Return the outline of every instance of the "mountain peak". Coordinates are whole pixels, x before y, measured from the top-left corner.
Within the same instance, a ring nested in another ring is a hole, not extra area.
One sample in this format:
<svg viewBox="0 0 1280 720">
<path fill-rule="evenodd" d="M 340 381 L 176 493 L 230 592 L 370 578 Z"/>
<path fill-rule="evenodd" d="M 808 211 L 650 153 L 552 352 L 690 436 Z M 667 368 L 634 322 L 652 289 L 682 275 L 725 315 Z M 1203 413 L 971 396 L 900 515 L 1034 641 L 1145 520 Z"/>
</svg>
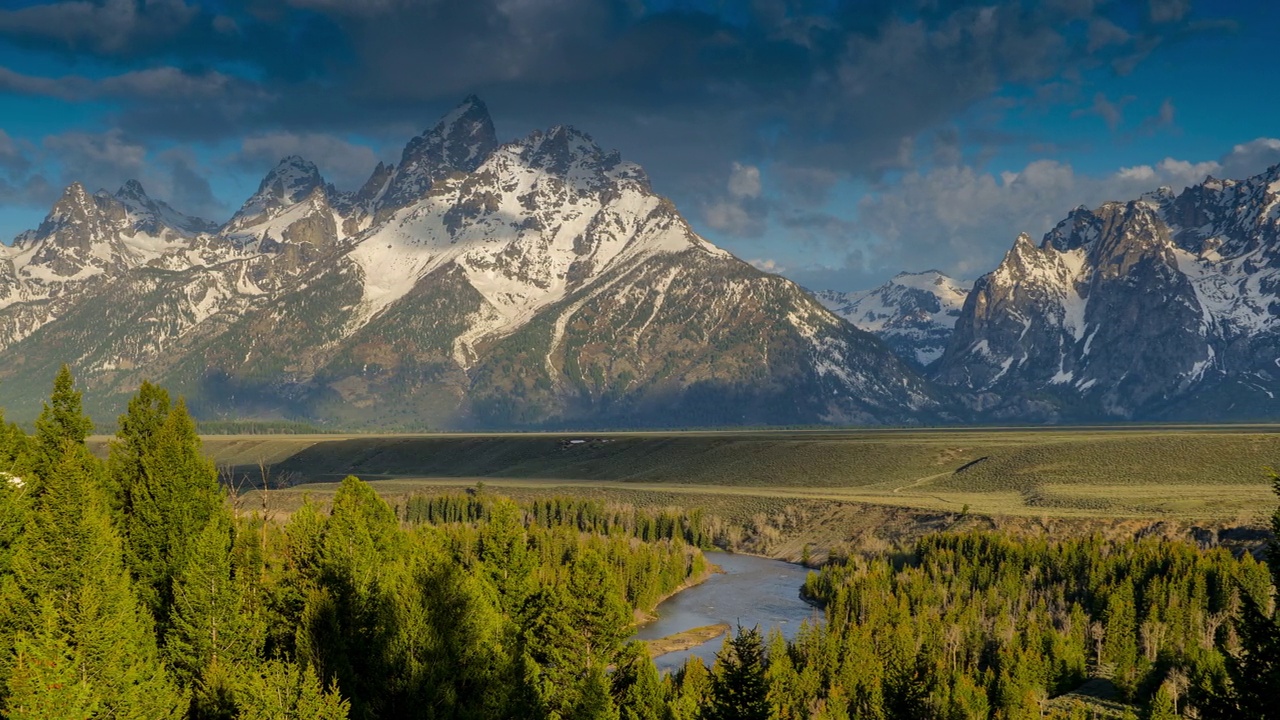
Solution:
<svg viewBox="0 0 1280 720">
<path fill-rule="evenodd" d="M 129 179 L 115 192 L 115 197 L 122 199 L 129 198 L 142 200 L 148 198 L 147 194 L 141 183 L 135 179 Z"/>
<path fill-rule="evenodd" d="M 385 190 L 377 197 L 375 210 L 383 214 L 412 203 L 424 196 L 436 182 L 454 172 L 474 172 L 499 145 L 491 117 L 485 104 L 477 96 L 469 95 L 457 106 L 440 119 L 431 129 L 410 140 L 404 148 L 399 165 L 393 168 L 385 182 Z M 378 176 L 380 171 L 375 169 L 374 177 Z"/>
<path fill-rule="evenodd" d="M 317 167 L 309 161 L 297 155 L 290 155 L 281 159 L 274 168 L 267 173 L 259 187 L 257 195 L 273 198 L 283 204 L 292 204 L 304 200 L 318 187 L 323 187 L 325 183 Z"/>
</svg>

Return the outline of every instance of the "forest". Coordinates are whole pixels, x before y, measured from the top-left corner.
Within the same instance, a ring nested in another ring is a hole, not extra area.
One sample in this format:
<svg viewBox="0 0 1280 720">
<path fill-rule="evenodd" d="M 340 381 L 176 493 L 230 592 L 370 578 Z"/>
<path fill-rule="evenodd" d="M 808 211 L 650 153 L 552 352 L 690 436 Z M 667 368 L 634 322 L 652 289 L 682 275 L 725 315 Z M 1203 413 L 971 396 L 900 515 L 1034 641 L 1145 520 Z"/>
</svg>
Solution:
<svg viewBox="0 0 1280 720">
<path fill-rule="evenodd" d="M 936 534 L 885 552 L 830 558 L 798 591 L 825 611 L 825 622 L 803 627 L 792 641 L 757 628 L 737 628 L 709 668 L 695 658 L 675 673 L 660 675 L 643 644 L 628 641 L 638 617 L 712 569 L 715 520 L 693 508 L 657 512 L 568 497 L 519 504 L 483 488 L 447 495 L 415 495 L 390 504 L 365 483 L 349 476 L 326 506 L 308 502 L 284 518 L 242 512 L 222 485 L 183 401 L 144 383 L 121 416 L 105 460 L 90 454 L 85 441 L 92 428 L 69 370 L 62 369 L 32 435 L 7 422 L 0 428 L 0 589 L 0 712 L 13 719 L 559 718 L 566 720 L 678 720 L 739 718 L 998 719 L 1090 717 L 1084 707 L 1056 702 L 1085 683 L 1108 683 L 1132 718 L 1276 718 L 1280 707 L 1280 624 L 1274 588 L 1280 584 L 1280 549 L 1273 540 L 1263 560 L 1165 539 L 1018 538 L 990 533 Z"/>
</svg>

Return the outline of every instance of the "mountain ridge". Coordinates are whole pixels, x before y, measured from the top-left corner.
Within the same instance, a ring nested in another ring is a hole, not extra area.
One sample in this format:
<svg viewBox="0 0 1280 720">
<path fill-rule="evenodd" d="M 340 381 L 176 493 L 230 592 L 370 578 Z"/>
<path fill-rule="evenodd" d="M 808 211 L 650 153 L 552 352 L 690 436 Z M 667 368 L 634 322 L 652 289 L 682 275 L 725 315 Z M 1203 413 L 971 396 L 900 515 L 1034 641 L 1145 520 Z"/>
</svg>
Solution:
<svg viewBox="0 0 1280 720">
<path fill-rule="evenodd" d="M 34 388 L 63 361 L 70 359 L 104 412 L 113 412 L 142 378 L 163 382 L 183 394 L 200 417 L 285 417 L 361 427 L 535 427 L 552 425 L 757 424 L 811 422 L 912 423 L 921 415 L 949 413 L 950 398 L 893 356 L 877 339 L 843 322 L 788 280 L 759 272 L 698 236 L 668 200 L 654 193 L 644 171 L 567 125 L 499 144 L 484 104 L 472 96 L 407 145 L 398 166 L 380 165 L 356 193 L 339 193 L 304 158 L 286 157 L 266 175 L 255 194 L 218 230 L 186 234 L 164 227 L 165 251 L 105 268 L 43 297 L 43 315 L 27 318 L 31 303 L 16 297 L 0 315 L 0 324 L 23 325 L 0 353 L 0 400 L 29 414 L 35 406 Z M 92 249 L 134 227 L 111 225 L 109 233 L 86 230 L 83 221 L 74 241 Z"/>
</svg>

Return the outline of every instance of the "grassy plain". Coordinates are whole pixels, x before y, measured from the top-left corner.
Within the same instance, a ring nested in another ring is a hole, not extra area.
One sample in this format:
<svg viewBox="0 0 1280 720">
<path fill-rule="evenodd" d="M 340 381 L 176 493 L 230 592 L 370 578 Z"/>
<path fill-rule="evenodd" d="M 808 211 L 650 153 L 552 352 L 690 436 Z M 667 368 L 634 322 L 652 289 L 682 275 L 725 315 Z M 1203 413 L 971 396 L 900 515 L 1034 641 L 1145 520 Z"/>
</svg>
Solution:
<svg viewBox="0 0 1280 720">
<path fill-rule="evenodd" d="M 386 436 L 294 435 L 205 436 L 206 451 L 232 475 L 259 480 L 263 466 L 278 485 L 290 486 L 278 502 L 308 491 L 322 499 L 344 475 L 355 474 L 392 497 L 436 486 L 470 486 L 480 482 L 517 495 L 587 495 L 648 505 L 703 505 L 726 516 L 750 516 L 796 503 L 836 501 L 952 513 L 1042 518 L 1156 518 L 1248 524 L 1257 521 L 1273 505 L 1268 467 L 1280 464 L 1280 425 L 1062 428 L 849 430 L 585 434 L 398 435 Z"/>
</svg>

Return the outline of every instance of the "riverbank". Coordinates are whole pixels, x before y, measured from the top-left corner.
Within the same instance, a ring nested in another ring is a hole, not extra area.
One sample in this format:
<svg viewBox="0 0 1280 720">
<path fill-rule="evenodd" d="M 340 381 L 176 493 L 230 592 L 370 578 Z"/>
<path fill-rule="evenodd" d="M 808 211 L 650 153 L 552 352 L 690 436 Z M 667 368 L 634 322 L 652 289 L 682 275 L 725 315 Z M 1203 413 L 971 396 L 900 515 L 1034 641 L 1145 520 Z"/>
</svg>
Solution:
<svg viewBox="0 0 1280 720">
<path fill-rule="evenodd" d="M 657 620 L 656 609 L 664 602 L 680 593 L 704 583 L 713 575 L 724 572 L 721 568 L 710 561 L 704 551 L 705 567 L 702 573 L 688 578 L 680 585 L 668 593 L 659 597 L 653 608 L 646 610 L 638 608 L 633 612 L 633 629 L 639 629 Z"/>
</svg>

